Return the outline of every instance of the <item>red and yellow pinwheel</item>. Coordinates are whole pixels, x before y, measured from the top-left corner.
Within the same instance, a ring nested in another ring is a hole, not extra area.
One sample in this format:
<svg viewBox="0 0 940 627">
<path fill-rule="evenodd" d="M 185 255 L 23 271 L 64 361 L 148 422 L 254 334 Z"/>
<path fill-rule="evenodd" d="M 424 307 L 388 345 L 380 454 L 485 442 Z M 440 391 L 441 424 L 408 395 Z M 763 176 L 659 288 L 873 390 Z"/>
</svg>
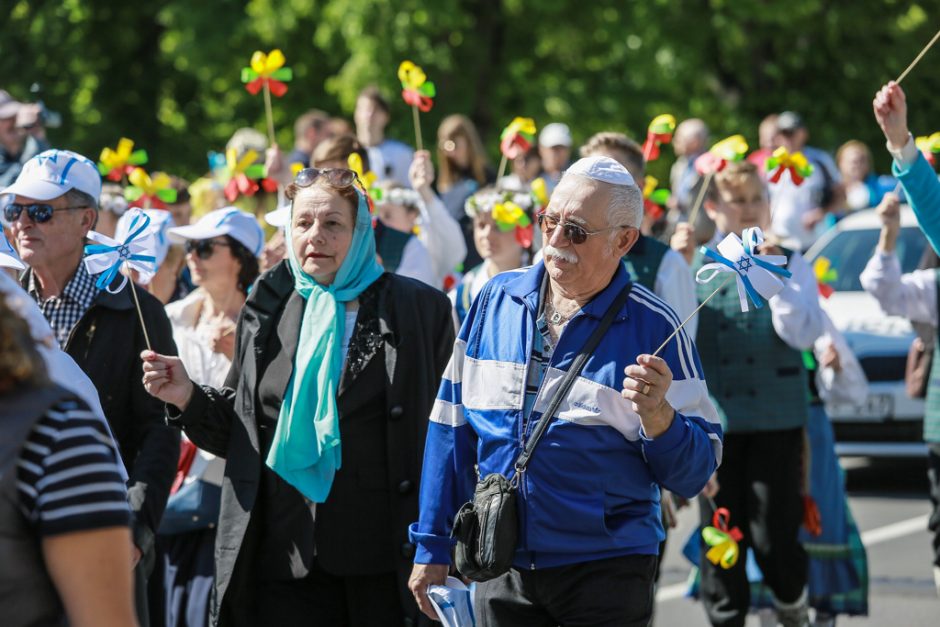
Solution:
<svg viewBox="0 0 940 627">
<path fill-rule="evenodd" d="M 500 136 L 500 152 L 508 159 L 514 159 L 526 153 L 532 146 L 534 142 L 537 130 L 535 122 L 532 118 L 515 117 L 512 121 L 502 132 Z"/>
<path fill-rule="evenodd" d="M 832 267 L 831 261 L 825 256 L 818 256 L 814 262 L 813 268 L 817 281 L 819 294 L 827 299 L 836 291 L 830 284 L 834 282 L 838 279 L 838 273 L 836 269 Z"/>
<path fill-rule="evenodd" d="M 530 190 L 535 202 L 535 209 L 534 214 L 537 215 L 547 207 L 549 200 L 547 185 L 544 178 L 540 177 L 534 179 L 530 185 Z"/>
<path fill-rule="evenodd" d="M 142 168 L 137 168 L 132 170 L 128 178 L 130 184 L 125 190 L 125 199 L 129 201 L 131 207 L 165 209 L 167 204 L 175 203 L 177 199 L 177 190 L 172 188 L 171 178 L 166 173 L 156 172 L 151 176 Z"/>
<path fill-rule="evenodd" d="M 676 126 L 676 118 L 670 114 L 662 114 L 655 117 L 649 125 L 646 140 L 643 146 L 643 151 L 644 159 L 647 163 L 655 160 L 659 158 L 661 145 L 671 143 Z"/>
<path fill-rule="evenodd" d="M 739 556 L 739 548 L 738 543 L 743 539 L 743 535 L 739 528 L 735 527 L 729 529 L 730 513 L 727 508 L 718 508 L 714 513 L 711 526 L 704 527 L 702 534 L 705 543 L 710 547 L 706 554 L 706 558 L 712 563 L 719 566 L 723 569 L 730 569 L 737 563 Z"/>
<path fill-rule="evenodd" d="M 710 150 L 699 157 L 695 162 L 695 168 L 702 175 L 714 174 L 723 170 L 730 163 L 734 163 L 743 160 L 749 148 L 745 138 L 741 135 L 733 135 L 713 145 Z"/>
<path fill-rule="evenodd" d="M 277 97 L 282 97 L 288 90 L 286 83 L 292 80 L 293 76 L 291 68 L 283 66 L 287 60 L 280 49 L 275 49 L 267 54 L 261 51 L 255 51 L 251 58 L 250 67 L 243 67 L 241 74 L 241 79 L 250 94 L 257 95 L 262 88 L 269 89 L 272 94 Z"/>
<path fill-rule="evenodd" d="M 667 189 L 657 189 L 659 182 L 657 178 L 647 175 L 644 182 L 643 197 L 644 195 L 644 212 L 651 217 L 654 221 L 658 221 L 664 216 L 665 212 L 664 206 L 668 202 L 671 192 Z"/>
<path fill-rule="evenodd" d="M 768 174 L 768 180 L 773 183 L 778 183 L 782 177 L 783 173 L 789 171 L 791 180 L 794 185 L 798 186 L 802 184 L 804 180 L 812 174 L 813 168 L 804 155 L 800 152 L 790 153 L 785 147 L 781 146 L 776 149 L 766 163 L 766 170 Z"/>
<path fill-rule="evenodd" d="M 940 153 L 940 132 L 936 132 L 929 136 L 921 136 L 916 138 L 915 145 L 932 167 L 935 163 L 937 154 Z"/>
<path fill-rule="evenodd" d="M 427 80 L 427 76 L 421 67 L 408 60 L 401 62 L 398 71 L 398 77 L 401 83 L 403 100 L 409 105 L 417 108 L 422 112 L 429 112 L 433 106 L 433 99 L 436 95 L 436 89 L 434 83 Z"/>
<path fill-rule="evenodd" d="M 261 189 L 267 192 L 273 192 L 277 190 L 277 183 L 271 179 L 264 178 L 264 165 L 256 162 L 259 154 L 253 150 L 247 150 L 239 160 L 237 149 L 230 148 L 225 152 L 226 163 L 223 174 L 229 178 L 224 186 L 224 193 L 229 202 L 234 202 L 240 195 L 253 196 Z"/>
<path fill-rule="evenodd" d="M 99 157 L 98 169 L 101 175 L 112 181 L 121 181 L 125 176 L 129 176 L 137 166 L 146 164 L 148 160 L 148 154 L 144 149 L 134 150 L 134 142 L 127 138 L 121 138 L 116 149 L 104 148 Z"/>
</svg>

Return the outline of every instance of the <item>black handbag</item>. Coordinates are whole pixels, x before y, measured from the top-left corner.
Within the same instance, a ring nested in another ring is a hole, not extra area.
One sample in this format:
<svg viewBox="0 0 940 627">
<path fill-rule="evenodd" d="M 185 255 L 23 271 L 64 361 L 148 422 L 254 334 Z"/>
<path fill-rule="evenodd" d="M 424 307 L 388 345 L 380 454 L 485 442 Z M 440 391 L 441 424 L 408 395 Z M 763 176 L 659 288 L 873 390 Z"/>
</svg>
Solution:
<svg viewBox="0 0 940 627">
<path fill-rule="evenodd" d="M 535 448 L 589 357 L 597 347 L 617 313 L 626 301 L 632 287 L 629 283 L 616 297 L 570 367 L 542 417 L 513 466 L 515 472 L 511 480 L 498 473 L 489 474 L 477 483 L 472 500 L 462 505 L 455 518 L 450 536 L 456 540 L 455 564 L 458 571 L 467 578 L 479 582 L 488 581 L 509 571 L 516 549 L 518 528 L 517 489 Z"/>
</svg>

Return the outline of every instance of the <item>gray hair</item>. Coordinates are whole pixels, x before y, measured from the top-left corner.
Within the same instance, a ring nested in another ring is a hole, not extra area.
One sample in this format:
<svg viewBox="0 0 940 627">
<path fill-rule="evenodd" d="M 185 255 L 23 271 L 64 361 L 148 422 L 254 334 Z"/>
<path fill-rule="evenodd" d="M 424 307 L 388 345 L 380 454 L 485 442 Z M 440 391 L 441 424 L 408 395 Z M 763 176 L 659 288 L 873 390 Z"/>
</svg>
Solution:
<svg viewBox="0 0 940 627">
<path fill-rule="evenodd" d="M 74 207 L 88 207 L 97 210 L 98 208 L 98 203 L 97 199 L 90 195 L 77 189 L 73 188 L 68 191 L 64 194 L 69 206 Z"/>
<path fill-rule="evenodd" d="M 609 226 L 627 226 L 639 228 L 641 224 L 643 213 L 643 202 L 642 193 L 636 185 L 618 185 L 606 184 L 609 188 L 609 201 L 607 211 Z"/>
</svg>

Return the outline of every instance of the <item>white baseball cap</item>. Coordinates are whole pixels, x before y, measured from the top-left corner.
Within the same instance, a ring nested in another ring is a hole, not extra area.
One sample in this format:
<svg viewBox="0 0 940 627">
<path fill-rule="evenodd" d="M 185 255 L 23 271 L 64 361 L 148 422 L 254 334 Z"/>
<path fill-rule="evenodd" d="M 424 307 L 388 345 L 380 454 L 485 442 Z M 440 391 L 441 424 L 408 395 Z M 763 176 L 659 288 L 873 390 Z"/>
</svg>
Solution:
<svg viewBox="0 0 940 627">
<path fill-rule="evenodd" d="M 0 194 L 18 195 L 35 200 L 46 201 L 59 197 L 74 189 L 86 193 L 98 201 L 101 190 L 101 176 L 96 166 L 92 161 L 77 153 L 66 150 L 50 149 L 39 154 L 27 161 L 15 182 L 10 186 L 0 191 Z"/>
<path fill-rule="evenodd" d="M 539 136 L 539 145 L 548 148 L 559 146 L 571 147 L 572 143 L 572 139 L 569 127 L 565 124 L 561 123 L 550 123 L 543 128 Z"/>
<path fill-rule="evenodd" d="M 243 245 L 256 256 L 261 254 L 264 243 L 264 232 L 257 219 L 252 214 L 244 212 L 233 206 L 229 206 L 211 212 L 205 215 L 194 224 L 180 227 L 170 228 L 167 232 L 171 240 L 181 242 L 188 240 L 205 240 L 224 235 L 228 235 Z"/>
<path fill-rule="evenodd" d="M 140 211 L 150 218 L 149 230 L 154 233 L 154 239 L 156 243 L 155 252 L 155 264 L 157 268 L 161 266 L 167 255 L 170 245 L 168 231 L 176 226 L 171 213 L 167 210 L 155 209 L 144 209 L 132 208 L 121 215 L 116 227 L 114 239 L 123 243 L 129 233 L 130 226 Z"/>
<path fill-rule="evenodd" d="M 18 270 L 24 270 L 26 267 L 19 257 L 16 251 L 9 242 L 0 228 L 0 267 L 12 268 Z"/>
<path fill-rule="evenodd" d="M 291 205 L 287 204 L 276 209 L 276 210 L 269 212 L 264 215 L 265 222 L 271 226 L 279 228 L 282 228 L 286 226 L 290 220 Z"/>
</svg>

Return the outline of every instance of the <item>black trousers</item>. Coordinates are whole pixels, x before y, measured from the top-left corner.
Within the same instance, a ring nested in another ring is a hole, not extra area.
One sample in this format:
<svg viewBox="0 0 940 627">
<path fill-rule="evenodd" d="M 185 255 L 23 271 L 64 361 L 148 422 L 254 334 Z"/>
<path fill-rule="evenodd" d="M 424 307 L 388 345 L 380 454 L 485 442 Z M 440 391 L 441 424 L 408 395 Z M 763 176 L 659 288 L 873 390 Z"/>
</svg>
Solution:
<svg viewBox="0 0 940 627">
<path fill-rule="evenodd" d="M 394 572 L 370 575 L 339 577 L 325 572 L 314 563 L 312 572 L 303 579 L 288 581 L 268 581 L 259 583 L 257 615 L 254 624 L 260 627 L 308 627 L 312 625 L 327 627 L 403 627 L 405 617 L 401 605 L 397 576 Z"/>
<path fill-rule="evenodd" d="M 740 558 L 734 567 L 726 570 L 709 562 L 705 557 L 707 549 L 703 542 L 700 566 L 702 599 L 711 624 L 718 626 L 744 626 L 750 603 L 750 589 L 745 568 L 747 548 L 752 549 L 766 583 L 780 602 L 791 603 L 799 599 L 807 582 L 807 555 L 797 539 L 803 515 L 802 490 L 802 455 L 804 439 L 803 428 L 787 430 L 724 435 L 723 462 L 716 473 L 721 488 L 714 500 L 717 507 L 728 508 L 731 518 L 731 527 L 739 527 L 745 537 L 740 546 Z M 712 525 L 713 508 L 707 500 L 699 498 L 702 525 Z"/>
<path fill-rule="evenodd" d="M 940 443 L 928 443 L 928 476 L 930 484 L 930 498 L 932 505 L 932 509 L 927 528 L 932 532 L 933 562 L 934 567 L 940 567 Z"/>
<path fill-rule="evenodd" d="M 631 555 L 558 567 L 533 570 L 512 570 L 504 575 L 488 582 L 477 584 L 475 599 L 478 627 L 576 627 L 634 627 L 649 626 L 653 608 L 653 582 L 658 560 L 656 555 Z"/>
</svg>

